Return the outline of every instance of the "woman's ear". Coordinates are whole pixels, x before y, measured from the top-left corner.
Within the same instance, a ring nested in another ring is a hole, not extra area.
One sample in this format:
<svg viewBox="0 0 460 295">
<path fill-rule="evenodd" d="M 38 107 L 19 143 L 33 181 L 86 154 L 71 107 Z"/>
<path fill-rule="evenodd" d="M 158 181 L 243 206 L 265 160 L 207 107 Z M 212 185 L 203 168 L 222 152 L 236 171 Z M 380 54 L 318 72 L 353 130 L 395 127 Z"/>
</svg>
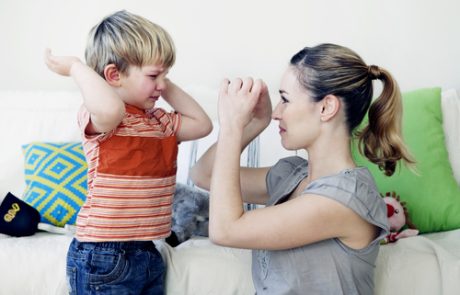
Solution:
<svg viewBox="0 0 460 295">
<path fill-rule="evenodd" d="M 115 64 L 108 64 L 104 69 L 104 77 L 107 82 L 109 85 L 117 87 L 121 85 L 120 73 Z"/>
<path fill-rule="evenodd" d="M 337 96 L 329 94 L 329 95 L 325 96 L 321 102 L 322 105 L 320 119 L 321 117 L 321 121 L 328 121 L 331 119 L 339 112 L 341 103 L 340 99 Z"/>
</svg>

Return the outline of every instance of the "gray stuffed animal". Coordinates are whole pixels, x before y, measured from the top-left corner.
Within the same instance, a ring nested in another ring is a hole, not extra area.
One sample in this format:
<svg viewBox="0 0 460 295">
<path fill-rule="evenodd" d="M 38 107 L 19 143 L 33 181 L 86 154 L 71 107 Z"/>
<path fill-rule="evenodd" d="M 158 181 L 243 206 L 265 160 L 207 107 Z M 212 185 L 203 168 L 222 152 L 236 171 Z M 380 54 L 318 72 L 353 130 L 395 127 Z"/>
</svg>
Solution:
<svg viewBox="0 0 460 295">
<path fill-rule="evenodd" d="M 180 183 L 177 183 L 173 202 L 172 217 L 172 231 L 171 236 L 166 239 L 167 243 L 174 247 L 194 236 L 208 236 L 209 210 L 209 193 L 201 189 Z"/>
</svg>

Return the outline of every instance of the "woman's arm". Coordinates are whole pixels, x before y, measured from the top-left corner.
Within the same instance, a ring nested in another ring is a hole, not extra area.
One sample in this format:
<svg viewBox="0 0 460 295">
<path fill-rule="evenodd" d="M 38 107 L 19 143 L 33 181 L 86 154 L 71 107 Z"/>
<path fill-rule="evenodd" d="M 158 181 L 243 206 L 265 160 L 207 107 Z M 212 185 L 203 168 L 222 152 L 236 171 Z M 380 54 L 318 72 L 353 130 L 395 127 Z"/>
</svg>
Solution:
<svg viewBox="0 0 460 295">
<path fill-rule="evenodd" d="M 227 79 L 222 83 L 219 95 L 218 111 L 220 127 L 218 139 L 215 149 L 214 154 L 210 191 L 210 214 L 209 233 L 212 240 L 219 242 L 225 241 L 229 233 L 233 232 L 234 225 L 244 214 L 240 174 L 240 160 L 241 148 L 256 135 L 244 136 L 244 130 L 246 126 L 250 127 L 254 114 L 258 114 L 257 109 L 263 105 L 265 110 L 269 100 L 268 95 L 264 95 L 264 83 L 260 80 L 253 81 L 250 77 L 244 80 L 236 79 L 230 83 Z M 265 179 L 259 179 L 259 185 L 265 184 Z M 252 134 L 251 129 L 245 134 Z"/>
<path fill-rule="evenodd" d="M 182 114 L 182 123 L 177 135 L 178 141 L 186 141 L 201 138 L 209 134 L 212 130 L 212 122 L 204 110 L 190 95 L 168 79 L 166 79 L 166 89 L 163 91 L 162 95 L 166 102 L 176 111 Z"/>
<path fill-rule="evenodd" d="M 233 247 L 257 249 L 286 249 L 298 247 L 331 238 L 338 238 L 347 245 L 353 248 L 359 249 L 368 245 L 375 236 L 375 228 L 357 214 L 353 210 L 334 200 L 323 196 L 310 194 L 306 195 L 295 196 L 281 204 L 244 212 L 241 188 L 242 181 L 240 175 L 239 158 L 244 136 L 244 128 L 251 119 L 252 111 L 254 107 L 260 99 L 260 82 L 235 80 L 229 85 L 223 85 L 220 92 L 219 101 L 219 119 L 221 127 L 215 152 L 215 159 L 212 174 L 210 193 L 210 211 L 209 234 L 212 241 L 221 245 Z"/>
<path fill-rule="evenodd" d="M 242 194 L 244 202 L 255 204 L 265 204 L 268 197 L 266 187 L 265 180 L 269 167 L 265 168 L 251 168 L 241 167 L 240 172 L 240 179 Z M 271 104 L 266 85 L 262 84 L 261 97 L 253 111 L 253 116 L 249 124 L 244 127 L 240 149 L 240 153 L 245 149 L 247 145 L 263 131 L 269 125 L 271 118 Z M 200 158 L 190 171 L 191 178 L 196 185 L 209 191 L 211 181 L 212 169 L 215 159 L 216 147 L 217 143 L 214 143 Z"/>
<path fill-rule="evenodd" d="M 224 195 L 211 195 L 210 201 L 219 197 L 220 207 L 215 206 L 210 208 L 210 215 L 214 219 L 210 219 L 209 235 L 211 240 L 215 243 L 223 246 L 253 249 L 280 250 L 294 248 L 332 238 L 338 238 L 346 245 L 354 249 L 361 249 L 367 246 L 377 235 L 376 227 L 366 221 L 351 209 L 336 201 L 326 197 L 312 194 L 302 195 L 278 205 L 266 207 L 226 216 L 227 221 L 219 226 L 215 223 L 216 219 L 221 219 L 220 215 L 230 211 L 237 212 L 231 207 L 226 207 L 223 201 Z"/>
</svg>

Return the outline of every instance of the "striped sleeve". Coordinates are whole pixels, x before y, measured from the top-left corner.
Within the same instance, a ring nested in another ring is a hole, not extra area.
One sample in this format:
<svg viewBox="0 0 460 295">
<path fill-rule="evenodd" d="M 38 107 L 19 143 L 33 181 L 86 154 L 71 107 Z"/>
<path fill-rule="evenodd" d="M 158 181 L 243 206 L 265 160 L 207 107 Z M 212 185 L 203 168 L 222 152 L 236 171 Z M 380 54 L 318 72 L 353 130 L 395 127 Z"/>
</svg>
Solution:
<svg viewBox="0 0 460 295">
<path fill-rule="evenodd" d="M 110 132 L 102 133 L 92 135 L 88 135 L 85 131 L 89 124 L 90 124 L 91 116 L 90 112 L 88 111 L 84 105 L 82 105 L 79 110 L 78 114 L 78 118 L 77 118 L 82 138 L 86 141 L 94 141 L 96 140 L 101 142 L 113 135 L 114 131 L 114 130 Z"/>
<path fill-rule="evenodd" d="M 177 133 L 181 125 L 182 118 L 182 114 L 175 111 L 168 112 L 161 108 L 156 108 L 146 113 L 152 118 L 154 118 L 160 122 L 164 127 L 165 125 L 165 129 L 171 133 L 171 134 L 168 135 L 178 134 Z"/>
</svg>

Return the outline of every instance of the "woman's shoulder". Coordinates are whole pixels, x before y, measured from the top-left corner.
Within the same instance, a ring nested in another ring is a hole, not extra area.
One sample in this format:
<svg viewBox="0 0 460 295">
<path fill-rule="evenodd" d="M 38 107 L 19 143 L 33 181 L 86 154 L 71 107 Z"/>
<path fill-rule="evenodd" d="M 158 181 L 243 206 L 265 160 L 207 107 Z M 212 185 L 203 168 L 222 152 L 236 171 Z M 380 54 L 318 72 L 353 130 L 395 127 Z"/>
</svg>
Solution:
<svg viewBox="0 0 460 295">
<path fill-rule="evenodd" d="M 308 161 L 305 159 L 299 156 L 290 156 L 281 159 L 273 166 L 271 170 L 278 170 L 289 169 L 291 170 L 300 167 L 305 167 L 305 169 L 308 165 Z"/>
<path fill-rule="evenodd" d="M 268 194 L 272 197 L 278 197 L 286 194 L 293 190 L 299 182 L 302 179 L 307 176 L 307 171 L 308 161 L 303 158 L 296 156 L 293 156 L 280 159 L 275 165 L 271 167 L 266 176 L 266 182 Z"/>
<path fill-rule="evenodd" d="M 293 174 L 297 174 L 303 171 L 307 172 L 308 161 L 298 156 L 291 156 L 284 158 L 280 159 L 275 165 L 271 167 L 267 175 L 267 181 L 274 180 L 280 178 L 284 178 L 288 176 L 292 176 Z"/>
<path fill-rule="evenodd" d="M 381 197 L 372 175 L 368 169 L 364 167 L 358 167 L 344 170 L 336 174 L 319 179 L 314 181 L 305 189 L 305 193 L 321 195 L 335 200 L 356 212 L 360 216 L 367 221 L 384 229 L 386 228 L 386 206 Z"/>
<path fill-rule="evenodd" d="M 368 169 L 364 167 L 357 167 L 343 170 L 335 174 L 319 178 L 315 180 L 306 187 L 307 192 L 313 190 L 338 191 L 340 196 L 345 197 L 346 195 L 347 202 L 351 198 L 365 198 L 370 196 L 368 195 L 378 196 L 379 194 L 373 177 Z"/>
</svg>

